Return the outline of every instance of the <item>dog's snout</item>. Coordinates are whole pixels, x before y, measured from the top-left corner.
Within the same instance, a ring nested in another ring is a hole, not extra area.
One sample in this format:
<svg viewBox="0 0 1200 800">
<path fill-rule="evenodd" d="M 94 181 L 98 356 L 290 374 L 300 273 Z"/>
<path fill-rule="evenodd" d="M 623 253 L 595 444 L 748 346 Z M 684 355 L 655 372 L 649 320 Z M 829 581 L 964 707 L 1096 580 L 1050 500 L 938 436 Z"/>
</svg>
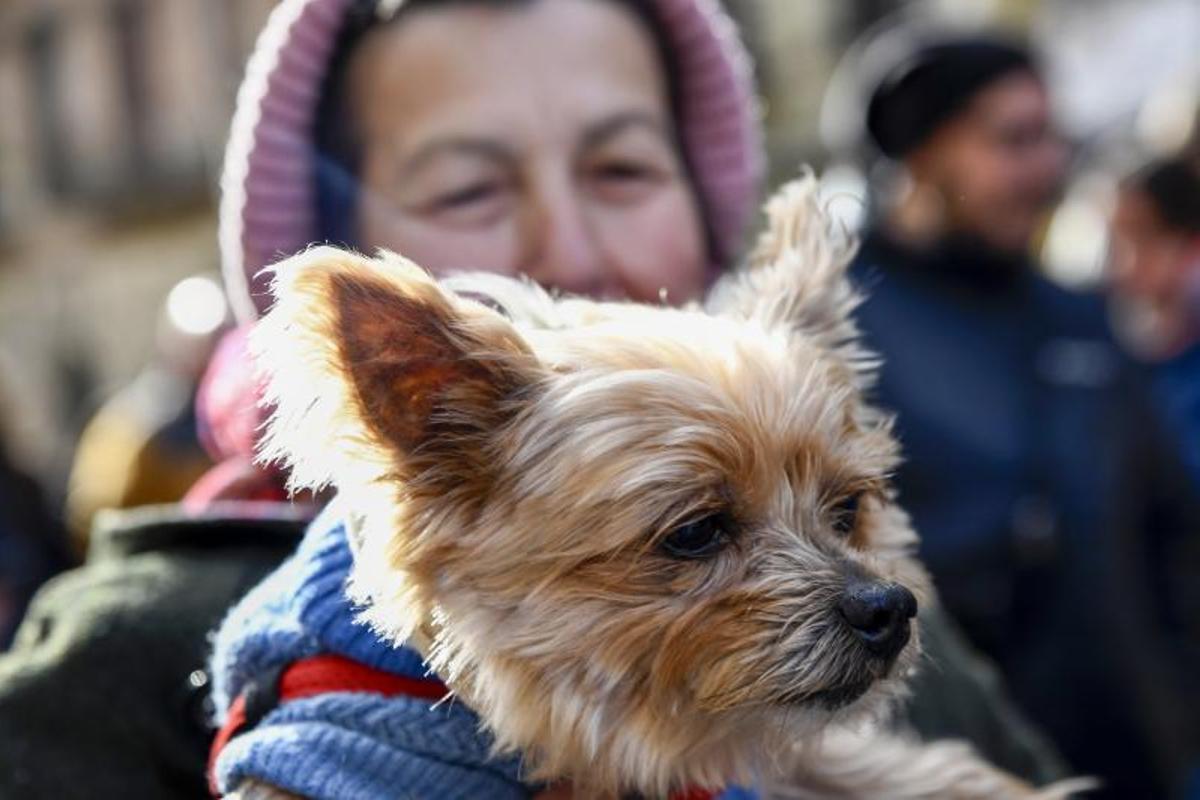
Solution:
<svg viewBox="0 0 1200 800">
<path fill-rule="evenodd" d="M 843 592 L 837 607 L 841 616 L 870 653 L 881 658 L 891 658 L 897 655 L 910 638 L 910 621 L 917 613 L 917 600 L 909 590 L 898 584 L 862 581 L 854 581 L 847 585 Z"/>
</svg>

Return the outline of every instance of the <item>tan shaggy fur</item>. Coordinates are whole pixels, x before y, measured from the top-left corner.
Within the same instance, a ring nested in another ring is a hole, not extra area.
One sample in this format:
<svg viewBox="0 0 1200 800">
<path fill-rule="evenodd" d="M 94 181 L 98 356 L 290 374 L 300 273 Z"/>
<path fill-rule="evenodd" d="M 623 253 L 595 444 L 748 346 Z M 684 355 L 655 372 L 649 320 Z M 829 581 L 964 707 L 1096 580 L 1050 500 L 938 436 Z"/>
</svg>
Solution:
<svg viewBox="0 0 1200 800">
<path fill-rule="evenodd" d="M 275 268 L 275 305 L 254 334 L 274 408 L 263 456 L 290 467 L 294 489 L 334 486 L 352 524 L 356 560 L 349 591 L 366 606 L 365 619 L 389 642 L 410 642 L 493 733 L 500 749 L 523 751 L 534 779 L 570 779 L 578 796 L 613 797 L 627 791 L 660 798 L 682 787 L 754 783 L 777 797 L 1031 797 L 1035 790 L 985 764 L 961 744 L 920 745 L 882 732 L 878 724 L 919 656 L 916 635 L 894 661 L 869 657 L 834 607 L 850 575 L 897 583 L 927 599 L 929 579 L 912 554 L 917 540 L 888 485 L 899 456 L 888 418 L 863 402 L 875 362 L 859 347 L 851 315 L 857 299 L 844 274 L 852 247 L 841 242 L 817 203 L 815 180 L 806 178 L 784 188 L 768 206 L 769 226 L 747 268 L 718 285 L 705 305 L 681 309 L 553 297 L 530 283 L 484 275 L 438 283 L 416 265 L 387 252 L 375 260 L 328 248 L 313 249 Z M 682 524 L 719 513 L 729 544 L 711 558 L 681 559 L 664 552 L 661 542 Z M 860 498 L 851 531 L 834 519 L 848 497 Z M 1035 796 L 1063 796 L 1070 787 L 1058 786 Z M 847 702 L 828 701 L 843 689 Z"/>
</svg>

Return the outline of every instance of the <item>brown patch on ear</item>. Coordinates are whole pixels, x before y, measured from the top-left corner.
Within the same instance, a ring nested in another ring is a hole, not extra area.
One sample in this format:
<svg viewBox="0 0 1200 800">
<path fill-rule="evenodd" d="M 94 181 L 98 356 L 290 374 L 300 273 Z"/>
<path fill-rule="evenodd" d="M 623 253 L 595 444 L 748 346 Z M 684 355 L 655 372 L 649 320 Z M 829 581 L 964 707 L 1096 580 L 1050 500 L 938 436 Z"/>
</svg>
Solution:
<svg viewBox="0 0 1200 800">
<path fill-rule="evenodd" d="M 277 301 L 250 336 L 264 385 L 264 400 L 274 406 L 259 448 L 259 458 L 290 470 L 289 485 L 293 490 L 336 485 L 340 490 L 402 479 L 409 488 L 425 485 L 444 491 L 467 474 L 475 487 L 495 473 L 495 436 L 530 400 L 545 372 L 517 329 L 501 315 L 440 287 L 422 268 L 391 253 L 373 259 L 319 246 L 276 265 L 272 288 Z"/>
<path fill-rule="evenodd" d="M 347 371 L 366 424 L 406 454 L 431 441 L 451 421 L 477 428 L 500 422 L 496 417 L 503 400 L 518 389 L 514 376 L 498 362 L 476 357 L 488 349 L 452 318 L 452 310 L 441 298 L 403 294 L 384 282 L 333 275 L 330 288 L 336 313 L 335 323 L 342 363 Z"/>
</svg>

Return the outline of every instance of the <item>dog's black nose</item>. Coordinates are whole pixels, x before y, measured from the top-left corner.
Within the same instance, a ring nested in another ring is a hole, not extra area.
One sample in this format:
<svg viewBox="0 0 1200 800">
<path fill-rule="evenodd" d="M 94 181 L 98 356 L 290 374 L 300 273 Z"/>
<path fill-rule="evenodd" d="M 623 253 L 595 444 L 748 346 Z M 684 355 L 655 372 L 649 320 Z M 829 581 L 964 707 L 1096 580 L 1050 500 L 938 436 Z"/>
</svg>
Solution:
<svg viewBox="0 0 1200 800">
<path fill-rule="evenodd" d="M 851 581 L 844 590 L 837 607 L 843 618 L 871 654 L 883 658 L 894 658 L 908 641 L 910 636 L 910 621 L 917 613 L 917 602 L 912 593 L 899 584 L 862 581 Z"/>
</svg>

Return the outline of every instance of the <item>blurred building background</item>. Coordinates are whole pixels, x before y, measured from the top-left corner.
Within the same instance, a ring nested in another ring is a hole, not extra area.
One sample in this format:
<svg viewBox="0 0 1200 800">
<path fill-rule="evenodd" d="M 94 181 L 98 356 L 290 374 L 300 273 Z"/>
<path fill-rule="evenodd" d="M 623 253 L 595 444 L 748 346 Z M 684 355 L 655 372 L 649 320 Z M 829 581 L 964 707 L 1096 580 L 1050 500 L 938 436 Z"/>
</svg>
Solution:
<svg viewBox="0 0 1200 800">
<path fill-rule="evenodd" d="M 60 492 L 75 437 L 89 415 L 107 395 L 130 380 L 150 354 L 162 298 L 182 276 L 216 268 L 214 205 L 217 169 L 242 63 L 272 3 L 267 0 L 6 0 L 0 7 L 0 406 L 14 453 Z"/>
<path fill-rule="evenodd" d="M 17 457 L 60 495 L 77 434 L 98 403 L 132 378 L 151 354 L 158 310 L 168 289 L 186 275 L 217 268 L 215 204 L 221 151 L 243 63 L 272 0 L 5 0 L 0 6 L 0 423 Z M 1052 267 L 1066 280 L 1083 283 L 1097 279 L 1103 240 L 1098 212 L 1110 187 L 1095 168 L 1113 149 L 1172 147 L 1190 134 L 1200 83 L 1200 2 L 1188 0 L 726 0 L 759 58 L 774 182 L 793 173 L 801 163 L 847 165 L 856 146 L 854 101 L 825 96 L 829 83 L 851 85 L 864 56 L 855 44 L 873 27 L 912 13 L 956 25 L 999 25 L 1029 34 L 1044 49 L 1066 131 L 1079 146 L 1078 180 L 1045 240 Z M 850 197 L 861 192 L 861 180 L 840 166 L 834 173 Z"/>
</svg>

